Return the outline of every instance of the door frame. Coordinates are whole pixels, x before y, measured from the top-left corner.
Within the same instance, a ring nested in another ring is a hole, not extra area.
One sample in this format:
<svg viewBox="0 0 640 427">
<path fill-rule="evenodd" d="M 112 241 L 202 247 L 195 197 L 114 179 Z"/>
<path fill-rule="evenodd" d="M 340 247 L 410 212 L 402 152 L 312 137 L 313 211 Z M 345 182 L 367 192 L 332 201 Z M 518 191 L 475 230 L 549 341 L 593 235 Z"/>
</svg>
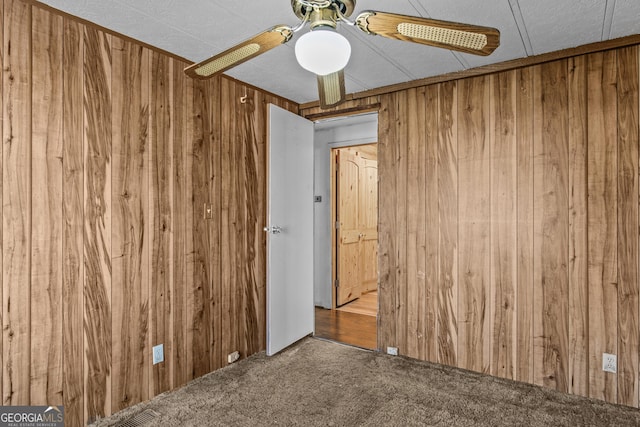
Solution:
<svg viewBox="0 0 640 427">
<path fill-rule="evenodd" d="M 376 158 L 378 150 L 378 141 L 365 143 L 358 143 L 351 145 L 342 145 L 338 147 L 330 147 L 330 154 L 331 158 L 330 167 L 330 176 L 331 182 L 330 184 L 331 214 L 331 285 L 332 303 L 331 304 L 332 310 L 337 309 L 337 289 L 336 285 L 337 277 L 337 230 L 336 226 L 337 222 L 337 210 L 338 206 L 337 201 L 337 172 L 335 157 L 335 153 L 341 149 L 372 145 L 376 145 Z M 378 201 L 377 205 L 378 215 L 378 225 L 379 223 L 379 207 L 380 203 L 379 182 L 378 177 Z M 380 282 L 379 273 L 379 266 L 376 274 L 378 277 L 377 283 L 378 297 L 379 295 Z M 377 248 L 379 254 L 379 238 Z M 379 260 L 376 260 L 376 265 L 379 265 Z"/>
</svg>

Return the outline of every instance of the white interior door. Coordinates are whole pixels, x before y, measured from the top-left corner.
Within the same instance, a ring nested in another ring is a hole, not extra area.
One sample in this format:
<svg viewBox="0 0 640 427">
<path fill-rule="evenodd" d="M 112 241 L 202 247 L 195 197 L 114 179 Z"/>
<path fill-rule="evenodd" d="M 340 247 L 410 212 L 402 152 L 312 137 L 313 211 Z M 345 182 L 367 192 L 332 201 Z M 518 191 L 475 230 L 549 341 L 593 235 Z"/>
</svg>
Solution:
<svg viewBox="0 0 640 427">
<path fill-rule="evenodd" d="M 273 105 L 269 105 L 268 196 L 267 221 L 267 321 L 267 355 L 273 355 L 302 338 L 314 332 L 313 273 L 313 147 L 314 130 L 312 122 Z"/>
</svg>

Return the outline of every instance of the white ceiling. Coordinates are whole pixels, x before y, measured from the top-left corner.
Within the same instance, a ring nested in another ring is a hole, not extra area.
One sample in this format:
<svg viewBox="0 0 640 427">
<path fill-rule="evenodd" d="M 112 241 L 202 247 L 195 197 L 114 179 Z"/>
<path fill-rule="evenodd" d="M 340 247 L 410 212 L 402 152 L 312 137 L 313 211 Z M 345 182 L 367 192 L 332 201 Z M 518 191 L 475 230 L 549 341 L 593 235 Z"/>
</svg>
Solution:
<svg viewBox="0 0 640 427">
<path fill-rule="evenodd" d="M 640 33 L 640 0 L 456 0 L 358 0 L 353 18 L 362 11 L 370 9 L 474 24 L 498 28 L 501 33 L 501 45 L 492 55 L 485 57 L 466 54 L 368 35 L 342 24 L 338 29 L 351 41 L 353 54 L 345 72 L 347 94 L 509 60 Z M 277 24 L 296 25 L 299 21 L 292 11 L 289 0 L 186 0 L 40 0 L 48 5 L 195 62 L 201 61 Z M 295 40 L 304 30 L 290 42 L 229 71 L 228 75 L 299 103 L 318 100 L 316 78 L 297 64 L 294 54 Z"/>
</svg>

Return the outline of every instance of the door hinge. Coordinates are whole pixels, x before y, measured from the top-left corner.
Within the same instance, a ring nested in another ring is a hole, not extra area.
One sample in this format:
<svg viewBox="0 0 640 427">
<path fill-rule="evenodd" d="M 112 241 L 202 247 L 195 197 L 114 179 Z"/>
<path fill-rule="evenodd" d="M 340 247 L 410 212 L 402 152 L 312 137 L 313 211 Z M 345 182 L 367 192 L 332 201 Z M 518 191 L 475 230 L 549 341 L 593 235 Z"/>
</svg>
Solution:
<svg viewBox="0 0 640 427">
<path fill-rule="evenodd" d="M 335 229 L 339 229 L 340 227 L 340 223 L 341 222 L 337 221 L 335 223 Z"/>
<path fill-rule="evenodd" d="M 339 287 L 339 279 L 336 279 L 334 283 L 336 289 L 337 288 Z"/>
</svg>

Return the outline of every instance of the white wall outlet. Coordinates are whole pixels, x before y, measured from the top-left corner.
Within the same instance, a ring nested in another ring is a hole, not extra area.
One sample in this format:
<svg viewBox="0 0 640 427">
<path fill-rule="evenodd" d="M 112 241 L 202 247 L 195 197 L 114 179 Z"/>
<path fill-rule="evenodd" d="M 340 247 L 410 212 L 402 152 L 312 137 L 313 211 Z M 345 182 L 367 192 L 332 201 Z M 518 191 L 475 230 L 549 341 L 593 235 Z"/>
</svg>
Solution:
<svg viewBox="0 0 640 427">
<path fill-rule="evenodd" d="M 387 354 L 395 356 L 399 355 L 398 354 L 398 348 L 396 347 L 387 347 Z"/>
<path fill-rule="evenodd" d="M 159 363 L 164 362 L 164 353 L 163 344 L 160 344 L 153 347 L 153 363 L 154 365 Z"/>
<path fill-rule="evenodd" d="M 606 372 L 615 373 L 617 373 L 617 356 L 612 354 L 604 353 L 603 352 L 602 366 L 602 370 Z"/>
<path fill-rule="evenodd" d="M 228 363 L 230 364 L 235 362 L 239 359 L 240 355 L 238 351 L 231 352 L 233 353 L 228 354 Z"/>
</svg>

